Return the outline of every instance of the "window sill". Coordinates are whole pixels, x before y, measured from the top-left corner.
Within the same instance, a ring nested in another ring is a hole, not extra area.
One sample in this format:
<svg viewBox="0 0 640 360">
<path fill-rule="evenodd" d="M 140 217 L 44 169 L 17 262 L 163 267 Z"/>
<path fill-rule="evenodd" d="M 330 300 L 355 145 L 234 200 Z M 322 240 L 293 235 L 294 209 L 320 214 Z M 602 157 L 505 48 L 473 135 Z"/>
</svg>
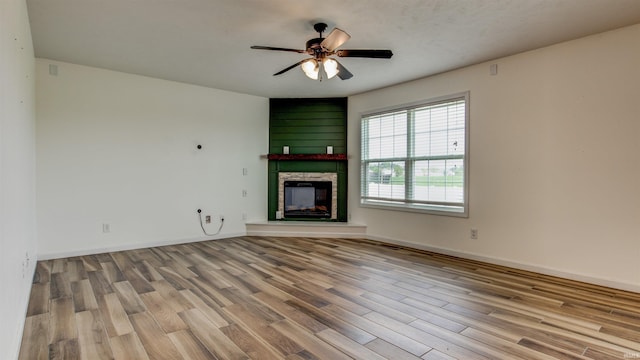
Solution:
<svg viewBox="0 0 640 360">
<path fill-rule="evenodd" d="M 426 205 L 420 205 L 398 204 L 390 203 L 379 201 L 361 201 L 360 206 L 364 208 L 369 208 L 385 210 L 399 211 L 421 213 L 435 215 L 468 218 L 468 210 L 467 212 L 463 206 L 448 206 Z"/>
</svg>

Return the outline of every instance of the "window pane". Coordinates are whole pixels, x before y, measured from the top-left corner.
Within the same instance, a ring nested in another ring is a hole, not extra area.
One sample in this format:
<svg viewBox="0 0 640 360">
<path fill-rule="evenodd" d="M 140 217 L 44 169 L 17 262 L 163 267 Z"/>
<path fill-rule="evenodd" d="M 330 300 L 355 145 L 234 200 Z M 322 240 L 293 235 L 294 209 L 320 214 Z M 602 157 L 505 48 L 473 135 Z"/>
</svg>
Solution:
<svg viewBox="0 0 640 360">
<path fill-rule="evenodd" d="M 393 136 L 387 136 L 380 138 L 380 152 L 378 157 L 376 158 L 390 158 L 394 157 L 394 147 L 395 149 L 394 141 L 395 137 Z"/>
<path fill-rule="evenodd" d="M 364 196 L 386 199 L 404 199 L 405 195 L 404 174 L 404 162 L 377 162 L 375 163 L 369 163 L 366 169 L 367 179 L 367 183 L 363 184 L 367 190 Z"/>
<path fill-rule="evenodd" d="M 381 139 L 379 138 L 370 138 L 368 144 L 368 159 L 376 159 L 381 157 Z"/>
<path fill-rule="evenodd" d="M 363 159 L 387 159 L 407 156 L 407 111 L 402 111 L 389 114 L 379 115 L 363 119 L 362 129 L 362 133 L 366 140 L 363 139 L 363 147 L 367 144 L 367 148 L 362 149 L 368 151 L 363 155 Z"/>
<path fill-rule="evenodd" d="M 430 156 L 447 155 L 447 130 L 439 130 L 437 131 L 431 132 L 430 137 Z"/>
<path fill-rule="evenodd" d="M 448 148 L 447 153 L 449 155 L 463 155 L 465 147 L 465 136 L 464 129 L 455 129 L 449 131 L 447 144 Z"/>
<path fill-rule="evenodd" d="M 393 145 L 393 153 L 392 157 L 396 158 L 401 157 L 406 157 L 407 155 L 407 139 L 406 134 L 398 136 L 394 136 Z"/>
<path fill-rule="evenodd" d="M 416 133 L 414 137 L 415 141 L 414 146 L 414 156 L 420 157 L 429 156 L 430 154 L 430 137 L 429 139 L 430 134 L 422 132 L 420 133 Z"/>
<path fill-rule="evenodd" d="M 419 108 L 415 110 L 415 115 L 414 130 L 415 136 L 414 155 L 423 157 L 426 156 L 436 156 L 457 155 L 464 154 L 465 122 L 465 111 L 464 102 L 456 101 L 449 103 L 443 103 Z"/>
<path fill-rule="evenodd" d="M 444 201 L 445 198 L 443 189 L 444 177 L 444 160 L 437 160 L 435 161 L 417 161 L 414 167 L 414 182 L 415 186 L 413 192 L 413 196 L 415 200 L 426 201 Z"/>
<path fill-rule="evenodd" d="M 369 126 L 368 124 L 369 130 L 368 128 L 370 138 L 376 138 L 380 137 L 380 127 L 381 119 L 378 117 L 374 117 L 369 120 Z"/>
<path fill-rule="evenodd" d="M 451 202 L 462 203 L 464 200 L 464 176 L 463 159 L 456 159 L 454 160 L 446 160 L 445 165 L 446 170 L 445 187 L 445 202 Z"/>
<path fill-rule="evenodd" d="M 413 177 L 414 177 L 413 199 L 420 201 L 430 201 L 445 202 L 462 203 L 464 199 L 464 171 L 462 158 L 453 160 L 437 160 L 415 161 Z"/>
</svg>

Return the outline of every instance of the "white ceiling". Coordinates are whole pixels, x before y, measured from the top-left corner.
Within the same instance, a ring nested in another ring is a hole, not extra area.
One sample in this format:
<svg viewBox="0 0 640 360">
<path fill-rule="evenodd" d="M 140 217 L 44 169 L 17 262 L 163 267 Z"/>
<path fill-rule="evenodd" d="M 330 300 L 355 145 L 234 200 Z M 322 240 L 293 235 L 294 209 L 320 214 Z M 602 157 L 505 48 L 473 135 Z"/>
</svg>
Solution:
<svg viewBox="0 0 640 360">
<path fill-rule="evenodd" d="M 346 96 L 419 78 L 453 69 L 640 22 L 640 0 L 176 0 L 27 0 L 36 57 L 114 70 L 266 97 L 331 97 Z M 351 38 L 341 49 L 391 49 L 394 54 L 392 59 L 341 58 L 340 62 L 355 75 L 344 82 L 338 78 L 321 82 L 310 80 L 297 68 L 277 77 L 272 74 L 307 57 L 297 53 L 249 49 L 251 45 L 259 45 L 303 49 L 306 41 L 317 36 L 312 25 L 321 20 L 329 25 L 326 35 L 335 26 L 351 34 Z"/>
</svg>

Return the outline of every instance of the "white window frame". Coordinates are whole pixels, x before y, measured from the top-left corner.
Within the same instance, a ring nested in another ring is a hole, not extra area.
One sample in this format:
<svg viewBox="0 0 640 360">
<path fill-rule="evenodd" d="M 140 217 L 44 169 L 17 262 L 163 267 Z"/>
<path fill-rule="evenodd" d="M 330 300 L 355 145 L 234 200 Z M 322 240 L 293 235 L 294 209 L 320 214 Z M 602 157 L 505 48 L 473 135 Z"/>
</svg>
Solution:
<svg viewBox="0 0 640 360">
<path fill-rule="evenodd" d="M 468 217 L 469 207 L 469 121 L 470 95 L 468 91 L 422 101 L 386 108 L 362 114 L 360 126 L 360 139 L 361 143 L 360 152 L 360 206 L 365 207 L 415 212 L 461 217 Z M 407 152 L 406 156 L 395 158 L 371 158 L 365 153 L 369 139 L 365 138 L 364 127 L 368 118 L 380 115 L 412 110 L 435 105 L 464 99 L 464 153 L 461 158 L 463 163 L 463 202 L 416 201 L 409 199 L 410 195 L 409 188 L 413 189 L 413 178 L 409 174 L 415 161 L 427 160 L 458 159 L 461 156 L 416 156 L 412 153 L 414 138 L 409 125 L 411 116 L 407 115 Z M 397 162 L 405 162 L 405 195 L 403 199 L 393 198 L 380 198 L 367 196 L 369 183 L 368 165 L 371 163 L 392 161 Z"/>
</svg>

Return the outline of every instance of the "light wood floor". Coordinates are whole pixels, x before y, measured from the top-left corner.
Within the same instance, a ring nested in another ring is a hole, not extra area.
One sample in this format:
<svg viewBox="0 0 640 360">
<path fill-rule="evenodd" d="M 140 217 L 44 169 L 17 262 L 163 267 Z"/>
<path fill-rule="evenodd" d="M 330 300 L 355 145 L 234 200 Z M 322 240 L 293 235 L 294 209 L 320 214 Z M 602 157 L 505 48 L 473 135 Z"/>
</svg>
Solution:
<svg viewBox="0 0 640 360">
<path fill-rule="evenodd" d="M 619 359 L 640 358 L 640 295 L 541 275 L 362 240 L 258 237 L 241 237 L 229 239 L 38 262 L 24 332 L 20 359 L 335 359 Z"/>
</svg>

